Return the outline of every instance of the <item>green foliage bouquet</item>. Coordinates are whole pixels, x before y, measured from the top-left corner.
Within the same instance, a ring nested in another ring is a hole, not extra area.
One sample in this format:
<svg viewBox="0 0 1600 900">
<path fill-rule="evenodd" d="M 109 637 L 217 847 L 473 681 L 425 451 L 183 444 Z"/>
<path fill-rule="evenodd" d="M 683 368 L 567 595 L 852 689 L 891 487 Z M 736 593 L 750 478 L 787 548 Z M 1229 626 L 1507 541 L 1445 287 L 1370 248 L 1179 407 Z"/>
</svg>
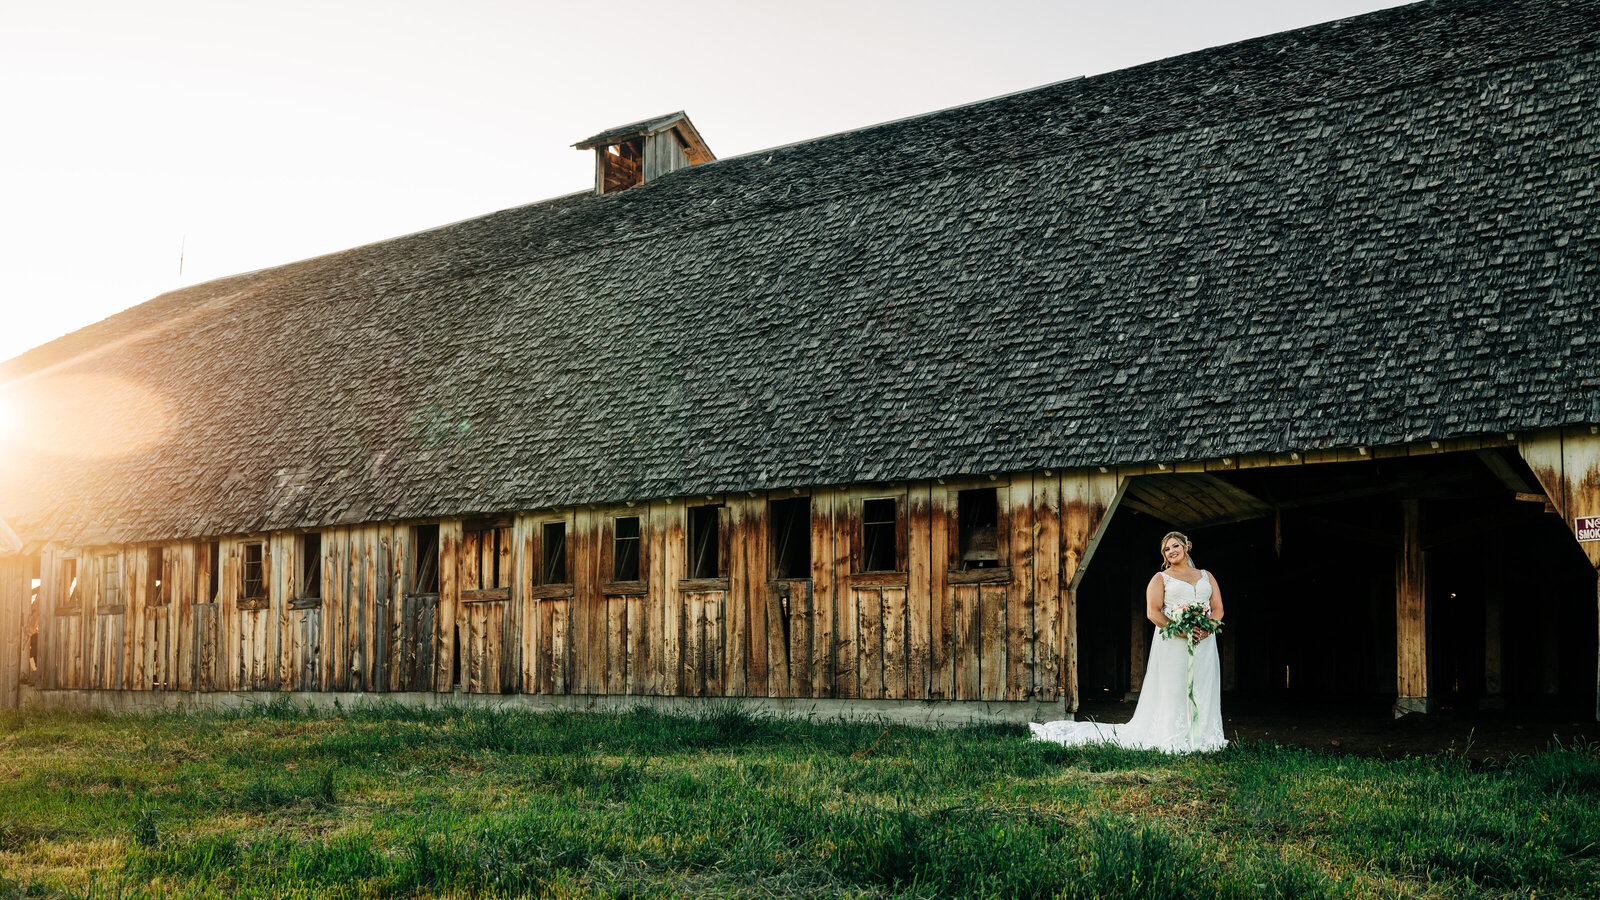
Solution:
<svg viewBox="0 0 1600 900">
<path fill-rule="evenodd" d="M 1210 618 L 1207 608 L 1202 604 L 1196 603 L 1182 609 L 1176 618 L 1171 619 L 1166 625 L 1161 627 L 1162 634 L 1167 638 L 1184 638 L 1189 640 L 1191 655 L 1193 651 L 1194 634 L 1196 630 L 1211 633 L 1219 631 L 1223 625 L 1221 621 Z"/>
</svg>

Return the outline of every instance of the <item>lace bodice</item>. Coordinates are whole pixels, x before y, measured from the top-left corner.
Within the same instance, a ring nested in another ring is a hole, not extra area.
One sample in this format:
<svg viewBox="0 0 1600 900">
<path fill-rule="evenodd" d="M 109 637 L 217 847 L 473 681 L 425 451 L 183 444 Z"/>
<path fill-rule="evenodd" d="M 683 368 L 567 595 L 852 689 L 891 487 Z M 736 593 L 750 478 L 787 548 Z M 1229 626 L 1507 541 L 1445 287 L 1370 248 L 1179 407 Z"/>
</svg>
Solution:
<svg viewBox="0 0 1600 900">
<path fill-rule="evenodd" d="M 1163 571 L 1160 573 L 1164 582 L 1163 614 L 1170 619 L 1175 618 L 1182 609 L 1199 601 L 1210 613 L 1210 601 L 1213 591 L 1208 572 L 1202 570 L 1200 577 L 1194 586 Z"/>
</svg>

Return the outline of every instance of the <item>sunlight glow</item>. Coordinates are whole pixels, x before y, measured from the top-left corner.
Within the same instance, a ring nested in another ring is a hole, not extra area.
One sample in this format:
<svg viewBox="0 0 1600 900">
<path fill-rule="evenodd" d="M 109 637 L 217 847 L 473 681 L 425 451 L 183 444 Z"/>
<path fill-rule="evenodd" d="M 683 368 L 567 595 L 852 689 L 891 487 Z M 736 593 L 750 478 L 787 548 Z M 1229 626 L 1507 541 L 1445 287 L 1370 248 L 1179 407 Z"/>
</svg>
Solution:
<svg viewBox="0 0 1600 900">
<path fill-rule="evenodd" d="M 0 447 L 7 446 L 13 442 L 15 434 L 21 429 L 21 418 L 11 398 L 4 394 L 0 394 Z"/>
<path fill-rule="evenodd" d="M 0 444 L 45 455 L 84 458 L 108 458 L 139 452 L 167 440 L 177 420 L 170 404 L 162 395 L 133 380 L 100 374 L 49 375 L 24 382 L 0 397 L 11 413 L 0 412 Z"/>
</svg>

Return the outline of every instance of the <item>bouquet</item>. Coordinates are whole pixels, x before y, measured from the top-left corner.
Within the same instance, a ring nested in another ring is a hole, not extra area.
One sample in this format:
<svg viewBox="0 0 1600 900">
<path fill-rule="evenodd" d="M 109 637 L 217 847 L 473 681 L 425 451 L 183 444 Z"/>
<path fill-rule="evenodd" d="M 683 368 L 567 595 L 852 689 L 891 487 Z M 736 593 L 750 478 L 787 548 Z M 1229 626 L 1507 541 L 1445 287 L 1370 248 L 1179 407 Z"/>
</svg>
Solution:
<svg viewBox="0 0 1600 900">
<path fill-rule="evenodd" d="M 1197 630 L 1212 633 L 1219 631 L 1223 625 L 1222 621 L 1211 619 L 1205 606 L 1197 603 L 1184 608 L 1179 613 L 1177 617 L 1172 619 L 1160 629 L 1163 635 L 1168 638 L 1185 638 L 1189 640 L 1191 655 L 1194 641 L 1193 634 Z"/>
<path fill-rule="evenodd" d="M 1189 659 L 1188 674 L 1189 726 L 1187 738 L 1191 747 L 1195 744 L 1198 725 L 1198 708 L 1194 695 L 1194 661 L 1195 631 L 1214 633 L 1222 628 L 1223 622 L 1209 618 L 1208 609 L 1202 604 L 1196 603 L 1184 608 L 1159 630 L 1165 638 L 1182 638 L 1186 640 Z"/>
</svg>

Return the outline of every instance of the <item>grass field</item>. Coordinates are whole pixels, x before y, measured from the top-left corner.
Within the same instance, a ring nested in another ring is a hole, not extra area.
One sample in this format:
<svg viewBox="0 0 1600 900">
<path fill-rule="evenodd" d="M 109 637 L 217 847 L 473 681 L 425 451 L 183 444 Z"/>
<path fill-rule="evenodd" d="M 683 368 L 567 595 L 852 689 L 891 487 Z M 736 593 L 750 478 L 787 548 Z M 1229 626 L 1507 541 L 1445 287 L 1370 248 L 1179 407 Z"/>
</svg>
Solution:
<svg viewBox="0 0 1600 900">
<path fill-rule="evenodd" d="M 0 897 L 871 896 L 922 897 L 1600 897 L 1600 749 L 1557 748 L 1504 763 L 1474 764 L 1454 755 L 1380 761 L 1256 743 L 1194 758 L 1032 744 L 1021 727 L 929 731 L 861 724 L 813 724 L 759 718 L 728 703 L 691 719 L 640 711 L 619 715 L 384 708 L 319 717 L 278 701 L 245 714 L 109 718 L 32 712 L 0 714 Z"/>
</svg>

